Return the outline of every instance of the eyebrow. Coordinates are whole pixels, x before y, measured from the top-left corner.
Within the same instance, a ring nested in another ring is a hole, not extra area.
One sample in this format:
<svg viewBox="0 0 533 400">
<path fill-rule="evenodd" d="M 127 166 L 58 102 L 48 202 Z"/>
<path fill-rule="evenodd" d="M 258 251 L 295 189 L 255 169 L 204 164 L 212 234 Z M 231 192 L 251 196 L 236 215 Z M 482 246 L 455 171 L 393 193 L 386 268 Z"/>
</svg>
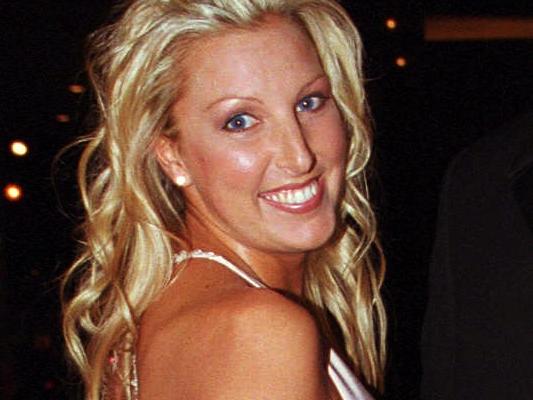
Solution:
<svg viewBox="0 0 533 400">
<path fill-rule="evenodd" d="M 259 100 L 254 97 L 238 96 L 226 96 L 221 98 L 217 99 L 209 104 L 205 109 L 205 110 L 209 110 L 210 109 L 217 104 L 224 101 L 231 100 L 240 100 L 251 101 L 259 103 L 261 103 Z"/>
<path fill-rule="evenodd" d="M 258 103 L 261 103 L 261 101 L 254 97 L 242 96 L 225 96 L 215 100 L 207 105 L 205 109 L 206 111 L 210 109 L 217 104 L 224 101 L 233 100 L 239 100 L 250 101 Z M 302 86 L 298 92 L 298 97 L 302 95 L 302 92 L 305 92 L 308 88 L 314 84 L 319 80 L 324 78 L 329 79 L 325 73 L 320 73 L 314 77 Z"/>
</svg>

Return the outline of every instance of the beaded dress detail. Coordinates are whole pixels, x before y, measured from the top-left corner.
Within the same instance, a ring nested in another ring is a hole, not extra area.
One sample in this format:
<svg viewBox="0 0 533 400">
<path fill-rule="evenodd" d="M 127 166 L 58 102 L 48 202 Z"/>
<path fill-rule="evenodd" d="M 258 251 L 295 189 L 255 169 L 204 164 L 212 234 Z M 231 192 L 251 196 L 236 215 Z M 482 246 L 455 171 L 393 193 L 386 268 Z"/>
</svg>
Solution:
<svg viewBox="0 0 533 400">
<path fill-rule="evenodd" d="M 327 366 L 328 374 L 342 400 L 374 400 L 364 387 L 357 379 L 349 368 L 336 352 L 334 349 L 330 349 L 328 367 Z M 214 253 L 197 249 L 189 252 L 182 251 L 174 256 L 174 261 L 176 265 L 188 259 L 193 259 L 198 258 L 207 259 L 221 264 L 244 280 L 252 287 L 258 288 L 269 289 L 266 285 L 257 279 L 248 274 L 222 256 Z M 136 360 L 135 353 L 132 351 L 131 358 L 132 370 L 130 376 L 131 378 L 129 383 L 131 396 L 131 400 L 139 400 L 139 384 L 137 375 Z"/>
</svg>

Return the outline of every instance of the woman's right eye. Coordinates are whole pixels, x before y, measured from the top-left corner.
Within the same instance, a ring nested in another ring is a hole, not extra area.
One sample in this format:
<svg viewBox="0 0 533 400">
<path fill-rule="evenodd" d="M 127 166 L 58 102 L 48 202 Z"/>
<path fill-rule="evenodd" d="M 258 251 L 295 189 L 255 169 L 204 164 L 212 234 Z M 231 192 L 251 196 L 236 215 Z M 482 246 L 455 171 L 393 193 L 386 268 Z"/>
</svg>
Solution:
<svg viewBox="0 0 533 400">
<path fill-rule="evenodd" d="M 231 117 L 224 125 L 223 129 L 234 132 L 242 131 L 250 128 L 259 122 L 257 119 L 247 114 L 242 113 Z"/>
</svg>

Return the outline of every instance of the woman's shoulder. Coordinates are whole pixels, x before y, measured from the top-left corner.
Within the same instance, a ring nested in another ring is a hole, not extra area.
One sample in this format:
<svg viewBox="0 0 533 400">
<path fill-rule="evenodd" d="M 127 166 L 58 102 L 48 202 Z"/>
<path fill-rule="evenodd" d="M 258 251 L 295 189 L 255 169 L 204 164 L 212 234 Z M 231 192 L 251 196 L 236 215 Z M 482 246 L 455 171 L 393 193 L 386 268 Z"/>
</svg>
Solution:
<svg viewBox="0 0 533 400">
<path fill-rule="evenodd" d="M 150 337 L 169 334 L 171 337 L 183 330 L 187 330 L 189 326 L 209 328 L 210 324 L 225 324 L 239 330 L 245 330 L 250 327 L 269 329 L 273 322 L 284 323 L 287 327 L 316 329 L 315 321 L 305 308 L 276 291 L 268 289 L 260 289 L 252 287 L 241 278 L 216 262 L 201 259 L 192 261 L 182 270 L 178 271 L 177 278 L 148 309 L 142 317 L 141 328 L 151 332 Z"/>
<path fill-rule="evenodd" d="M 315 320 L 309 312 L 302 306 L 280 294 L 270 289 L 254 289 L 250 288 L 230 297 L 221 305 L 223 312 L 216 312 L 218 323 L 227 324 L 230 333 L 227 339 L 247 345 L 257 345 L 272 349 L 287 346 L 295 346 L 317 341 L 319 337 L 318 328 Z"/>
<path fill-rule="evenodd" d="M 185 348 L 189 346 L 181 342 L 180 337 L 194 337 L 196 342 L 206 346 L 214 345 L 223 347 L 227 347 L 237 342 L 244 344 L 248 341 L 258 340 L 260 346 L 275 345 L 276 340 L 285 343 L 319 339 L 318 327 L 315 320 L 309 312 L 302 306 L 273 290 L 252 288 L 247 286 L 218 291 L 213 295 L 200 301 L 185 305 L 175 312 L 169 315 L 158 324 L 150 329 L 151 333 L 146 340 L 149 345 L 160 344 L 168 348 Z M 213 331 L 217 333 L 216 337 L 212 336 Z"/>
<path fill-rule="evenodd" d="M 306 309 L 273 290 L 245 287 L 236 287 L 193 307 L 186 308 L 142 341 L 144 345 L 139 350 L 139 367 L 141 386 L 149 384 L 148 392 L 140 391 L 149 397 L 166 398 L 161 385 L 171 383 L 190 398 L 196 398 L 198 393 L 192 393 L 199 388 L 214 387 L 208 390 L 224 392 L 230 398 L 244 397 L 251 398 L 260 394 L 259 389 L 279 392 L 279 398 L 303 394 L 311 399 L 324 390 L 323 364 L 319 332 L 314 319 Z M 300 384 L 306 381 L 309 386 L 305 388 Z"/>
</svg>

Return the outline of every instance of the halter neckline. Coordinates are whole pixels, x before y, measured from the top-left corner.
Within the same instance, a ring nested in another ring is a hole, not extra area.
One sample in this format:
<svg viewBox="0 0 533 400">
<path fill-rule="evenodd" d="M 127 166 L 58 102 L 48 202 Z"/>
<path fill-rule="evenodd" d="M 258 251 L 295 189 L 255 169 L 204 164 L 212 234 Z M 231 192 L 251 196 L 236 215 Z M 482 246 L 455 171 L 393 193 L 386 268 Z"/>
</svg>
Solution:
<svg viewBox="0 0 533 400">
<path fill-rule="evenodd" d="M 188 259 L 207 259 L 216 262 L 225 266 L 252 286 L 258 288 L 267 288 L 268 286 L 256 278 L 241 269 L 223 256 L 210 251 L 205 251 L 201 249 L 195 249 L 191 251 L 183 250 L 173 255 L 173 260 L 176 265 L 179 264 Z"/>
</svg>

